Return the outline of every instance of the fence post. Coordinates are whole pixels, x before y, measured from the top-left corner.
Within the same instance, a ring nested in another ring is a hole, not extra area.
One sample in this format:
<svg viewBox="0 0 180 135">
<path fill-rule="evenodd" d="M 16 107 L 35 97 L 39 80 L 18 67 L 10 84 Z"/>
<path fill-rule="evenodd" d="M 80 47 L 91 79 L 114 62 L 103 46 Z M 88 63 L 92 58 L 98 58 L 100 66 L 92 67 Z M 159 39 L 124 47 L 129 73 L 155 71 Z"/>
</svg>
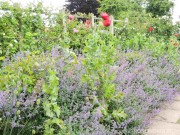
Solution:
<svg viewBox="0 0 180 135">
<path fill-rule="evenodd" d="M 110 19 L 111 19 L 110 32 L 113 36 L 114 34 L 114 18 L 111 14 Z"/>
<path fill-rule="evenodd" d="M 63 20 L 64 33 L 66 33 L 67 29 L 66 31 L 66 21 L 64 17 Z"/>
<path fill-rule="evenodd" d="M 66 19 L 65 9 L 64 8 L 63 15 L 63 23 L 64 33 L 68 32 L 67 31 L 66 28 L 66 22 L 67 24 Z"/>
<path fill-rule="evenodd" d="M 94 28 L 95 27 L 95 23 L 94 20 L 95 20 L 94 17 L 95 19 L 94 14 L 92 14 L 91 19 L 91 27 Z"/>
</svg>

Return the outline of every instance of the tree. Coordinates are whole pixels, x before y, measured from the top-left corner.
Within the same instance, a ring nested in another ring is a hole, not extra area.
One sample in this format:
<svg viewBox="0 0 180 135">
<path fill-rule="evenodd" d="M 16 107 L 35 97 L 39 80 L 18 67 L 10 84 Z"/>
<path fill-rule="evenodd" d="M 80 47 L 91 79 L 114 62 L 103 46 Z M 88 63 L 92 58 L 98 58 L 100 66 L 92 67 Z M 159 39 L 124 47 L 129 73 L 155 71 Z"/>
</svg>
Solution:
<svg viewBox="0 0 180 135">
<path fill-rule="evenodd" d="M 154 17 L 155 16 L 158 16 L 156 15 L 161 16 L 167 15 L 169 16 L 171 15 L 170 11 L 172 7 L 173 9 L 174 3 L 172 1 L 168 0 L 147 0 L 147 4 L 146 11 L 152 13 Z"/>
<path fill-rule="evenodd" d="M 97 10 L 100 12 L 106 12 L 112 15 L 116 18 L 120 18 L 123 16 L 121 15 L 130 11 L 131 12 L 142 12 L 143 8 L 142 6 L 143 2 L 143 0 L 110 0 L 112 1 L 108 0 L 98 0 L 100 4 L 100 8 Z"/>
<path fill-rule="evenodd" d="M 99 4 L 97 0 L 67 0 L 68 5 L 67 3 L 66 8 L 67 9 L 72 13 L 73 13 L 73 14 L 78 12 L 85 13 L 85 14 L 92 13 L 96 15 L 98 15 L 97 9 L 99 6 Z"/>
</svg>

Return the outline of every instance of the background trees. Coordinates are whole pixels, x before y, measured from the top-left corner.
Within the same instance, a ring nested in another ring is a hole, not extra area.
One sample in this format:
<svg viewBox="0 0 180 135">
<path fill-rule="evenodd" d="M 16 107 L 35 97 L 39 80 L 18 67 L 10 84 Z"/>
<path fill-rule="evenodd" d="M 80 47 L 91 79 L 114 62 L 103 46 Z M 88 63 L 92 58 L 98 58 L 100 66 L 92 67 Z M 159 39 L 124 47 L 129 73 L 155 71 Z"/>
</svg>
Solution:
<svg viewBox="0 0 180 135">
<path fill-rule="evenodd" d="M 75 13 L 79 12 L 89 14 L 87 13 L 92 13 L 96 15 L 98 14 L 97 9 L 99 6 L 99 4 L 97 0 L 67 0 L 68 4 L 67 3 L 66 7 L 71 13 Z"/>
<path fill-rule="evenodd" d="M 117 18 L 121 16 L 123 16 L 121 15 L 125 13 L 123 12 L 136 11 L 141 11 L 143 10 L 142 3 L 143 5 L 143 0 L 132 0 L 134 1 L 130 0 L 115 0 L 111 1 L 107 0 L 99 0 L 100 8 L 97 10 L 100 12 L 104 12 L 104 11 L 109 13 L 113 15 Z"/>
<path fill-rule="evenodd" d="M 88 14 L 89 13 L 93 13 L 98 16 L 98 12 L 107 12 L 115 16 L 116 17 L 120 16 L 124 12 L 130 11 L 135 12 L 139 11 L 140 12 L 145 9 L 146 12 L 148 13 L 152 13 L 153 17 L 157 16 L 165 16 L 163 15 L 171 16 L 171 12 L 170 12 L 174 5 L 172 1 L 170 0 L 112 0 L 114 1 L 106 0 L 67 0 L 68 4 L 67 3 L 66 7 L 71 13 L 75 13 L 79 12 Z"/>
<path fill-rule="evenodd" d="M 162 16 L 166 15 L 171 16 L 171 14 L 170 10 L 173 8 L 174 4 L 172 1 L 168 0 L 146 0 L 147 2 L 147 4 L 146 11 L 152 13 L 153 15 L 154 16 L 159 15 L 157 16 Z"/>
</svg>

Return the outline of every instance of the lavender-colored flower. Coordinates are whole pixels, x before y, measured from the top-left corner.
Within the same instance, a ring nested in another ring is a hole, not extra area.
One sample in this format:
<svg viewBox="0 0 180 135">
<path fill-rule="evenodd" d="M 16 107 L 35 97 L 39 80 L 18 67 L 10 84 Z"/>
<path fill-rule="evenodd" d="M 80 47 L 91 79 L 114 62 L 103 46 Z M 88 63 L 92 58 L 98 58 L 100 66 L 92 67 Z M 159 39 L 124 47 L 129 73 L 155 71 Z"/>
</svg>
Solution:
<svg viewBox="0 0 180 135">
<path fill-rule="evenodd" d="M 159 112 L 158 108 L 163 101 L 172 101 L 180 84 L 178 82 L 180 79 L 180 74 L 177 73 L 179 69 L 174 66 L 164 57 L 157 59 L 152 57 L 147 53 L 140 52 L 141 59 L 135 57 L 130 59 L 126 56 L 122 56 L 120 51 L 121 57 L 107 73 L 107 74 L 115 73 L 116 77 L 114 81 L 116 88 L 116 93 L 122 92 L 124 94 L 122 98 L 118 99 L 112 103 L 108 103 L 110 109 L 111 107 L 115 110 L 122 108 L 127 115 L 127 118 L 120 121 L 115 121 L 111 116 L 112 109 L 108 110 L 108 118 L 101 113 L 101 106 L 108 104 L 104 102 L 98 97 L 97 92 L 90 89 L 87 83 L 82 83 L 81 78 L 87 69 L 82 63 L 83 55 L 77 55 L 77 59 L 78 63 L 72 65 L 71 61 L 74 60 L 68 51 L 60 50 L 58 48 L 54 48 L 50 53 L 44 53 L 34 58 L 34 62 L 38 63 L 38 66 L 31 67 L 37 78 L 35 79 L 36 83 L 33 86 L 33 93 L 28 93 L 28 87 L 30 86 L 21 80 L 17 81 L 17 86 L 13 88 L 8 84 L 6 84 L 7 90 L 12 92 L 10 93 L 0 91 L 0 114 L 7 114 L 2 117 L 3 118 L 7 116 L 14 117 L 18 109 L 22 112 L 18 122 L 11 121 L 13 127 L 18 127 L 17 122 L 24 123 L 27 118 L 34 124 L 33 127 L 40 127 L 41 130 L 44 121 L 38 121 L 38 123 L 33 123 L 34 118 L 42 118 L 44 111 L 41 104 L 37 105 L 36 103 L 37 99 L 42 99 L 49 96 L 43 93 L 43 84 L 46 82 L 49 69 L 53 69 L 57 72 L 57 76 L 59 79 L 59 85 L 58 98 L 57 102 L 61 109 L 61 118 L 67 126 L 70 132 L 77 134 L 88 135 L 104 135 L 108 134 L 112 135 L 124 133 L 125 134 L 134 134 L 142 133 L 150 122 L 149 120 L 151 117 Z M 17 90 L 17 87 L 23 87 L 21 94 L 14 95 L 14 90 Z M 23 52 L 22 54 L 17 55 L 19 60 L 27 58 Z M 10 61 L 2 66 L 12 66 L 12 62 Z M 99 80 L 94 80 L 95 85 L 99 86 Z M 17 63 L 17 58 L 14 57 L 13 61 Z M 17 102 L 21 103 L 18 107 L 16 106 Z M 128 51 L 128 53 L 133 53 L 133 51 Z"/>
<path fill-rule="evenodd" d="M 11 122 L 12 128 L 14 128 L 18 126 L 16 122 L 12 121 L 14 122 Z"/>
<path fill-rule="evenodd" d="M 1 109 L 6 105 L 7 101 L 7 96 L 8 96 L 6 92 L 2 91 L 0 91 L 0 109 Z"/>
<path fill-rule="evenodd" d="M 101 108 L 99 106 L 94 113 L 93 112 L 92 119 L 97 120 L 98 120 L 103 117 L 101 110 Z"/>
<path fill-rule="evenodd" d="M 10 116 L 12 114 L 9 112 L 5 112 L 6 116 Z"/>
</svg>

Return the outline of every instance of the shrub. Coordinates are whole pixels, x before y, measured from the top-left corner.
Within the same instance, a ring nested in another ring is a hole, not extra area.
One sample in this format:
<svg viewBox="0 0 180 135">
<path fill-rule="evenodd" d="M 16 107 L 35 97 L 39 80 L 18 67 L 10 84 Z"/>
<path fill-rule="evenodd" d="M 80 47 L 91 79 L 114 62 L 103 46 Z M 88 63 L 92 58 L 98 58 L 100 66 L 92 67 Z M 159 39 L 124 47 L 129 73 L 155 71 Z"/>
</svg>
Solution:
<svg viewBox="0 0 180 135">
<path fill-rule="evenodd" d="M 31 53 L 20 53 L 14 57 L 11 61 L 6 60 L 3 65 L 0 75 L 2 84 L 0 86 L 1 91 L 0 94 L 0 102 L 1 133 L 14 134 L 21 133 L 26 134 L 30 134 L 35 132 L 39 134 L 119 134 L 123 133 L 127 134 L 143 132 L 149 121 L 149 117 L 155 114 L 163 101 L 168 101 L 172 100 L 179 85 L 178 81 L 180 77 L 177 73 L 179 69 L 174 66 L 163 56 L 158 59 L 151 56 L 151 53 L 129 51 L 125 53 L 123 52 L 116 53 L 115 58 L 116 61 L 108 64 L 106 61 L 104 67 L 99 67 L 99 70 L 107 70 L 103 72 L 107 77 L 112 75 L 116 78 L 109 80 L 109 84 L 115 86 L 114 93 L 108 98 L 104 95 L 99 93 L 104 93 L 106 85 L 105 84 L 107 80 L 103 80 L 99 82 L 94 80 L 94 86 L 99 89 L 95 89 L 86 81 L 82 83 L 82 75 L 87 73 L 90 67 L 86 64 L 82 64 L 83 59 L 86 61 L 92 58 L 95 60 L 100 57 L 96 56 L 92 57 L 94 54 L 92 50 L 86 51 L 86 55 L 76 55 L 71 50 L 54 48 L 50 53 L 45 53 L 38 56 Z M 105 56 L 101 61 L 106 60 Z M 103 47 L 104 43 L 99 46 Z M 95 73 L 93 77 L 97 77 Z M 101 90 L 99 86 L 103 86 Z"/>
<path fill-rule="evenodd" d="M 177 72 L 178 72 L 178 67 L 172 66 L 171 62 L 167 60 L 165 56 L 159 57 L 158 59 L 153 57 L 147 53 L 141 52 L 128 51 L 127 53 L 122 53 L 119 55 L 120 59 L 119 60 L 117 70 L 117 76 L 115 80 L 116 84 L 116 90 L 124 93 L 123 99 L 119 101 L 120 106 L 124 107 L 125 113 L 128 115 L 127 119 L 120 124 L 117 124 L 117 128 L 122 129 L 125 134 L 137 134 L 143 131 L 149 123 L 149 118 L 150 118 L 159 111 L 159 108 L 164 101 L 171 101 L 174 97 L 177 90 L 178 90 L 179 84 L 178 84 L 180 76 Z"/>
</svg>

